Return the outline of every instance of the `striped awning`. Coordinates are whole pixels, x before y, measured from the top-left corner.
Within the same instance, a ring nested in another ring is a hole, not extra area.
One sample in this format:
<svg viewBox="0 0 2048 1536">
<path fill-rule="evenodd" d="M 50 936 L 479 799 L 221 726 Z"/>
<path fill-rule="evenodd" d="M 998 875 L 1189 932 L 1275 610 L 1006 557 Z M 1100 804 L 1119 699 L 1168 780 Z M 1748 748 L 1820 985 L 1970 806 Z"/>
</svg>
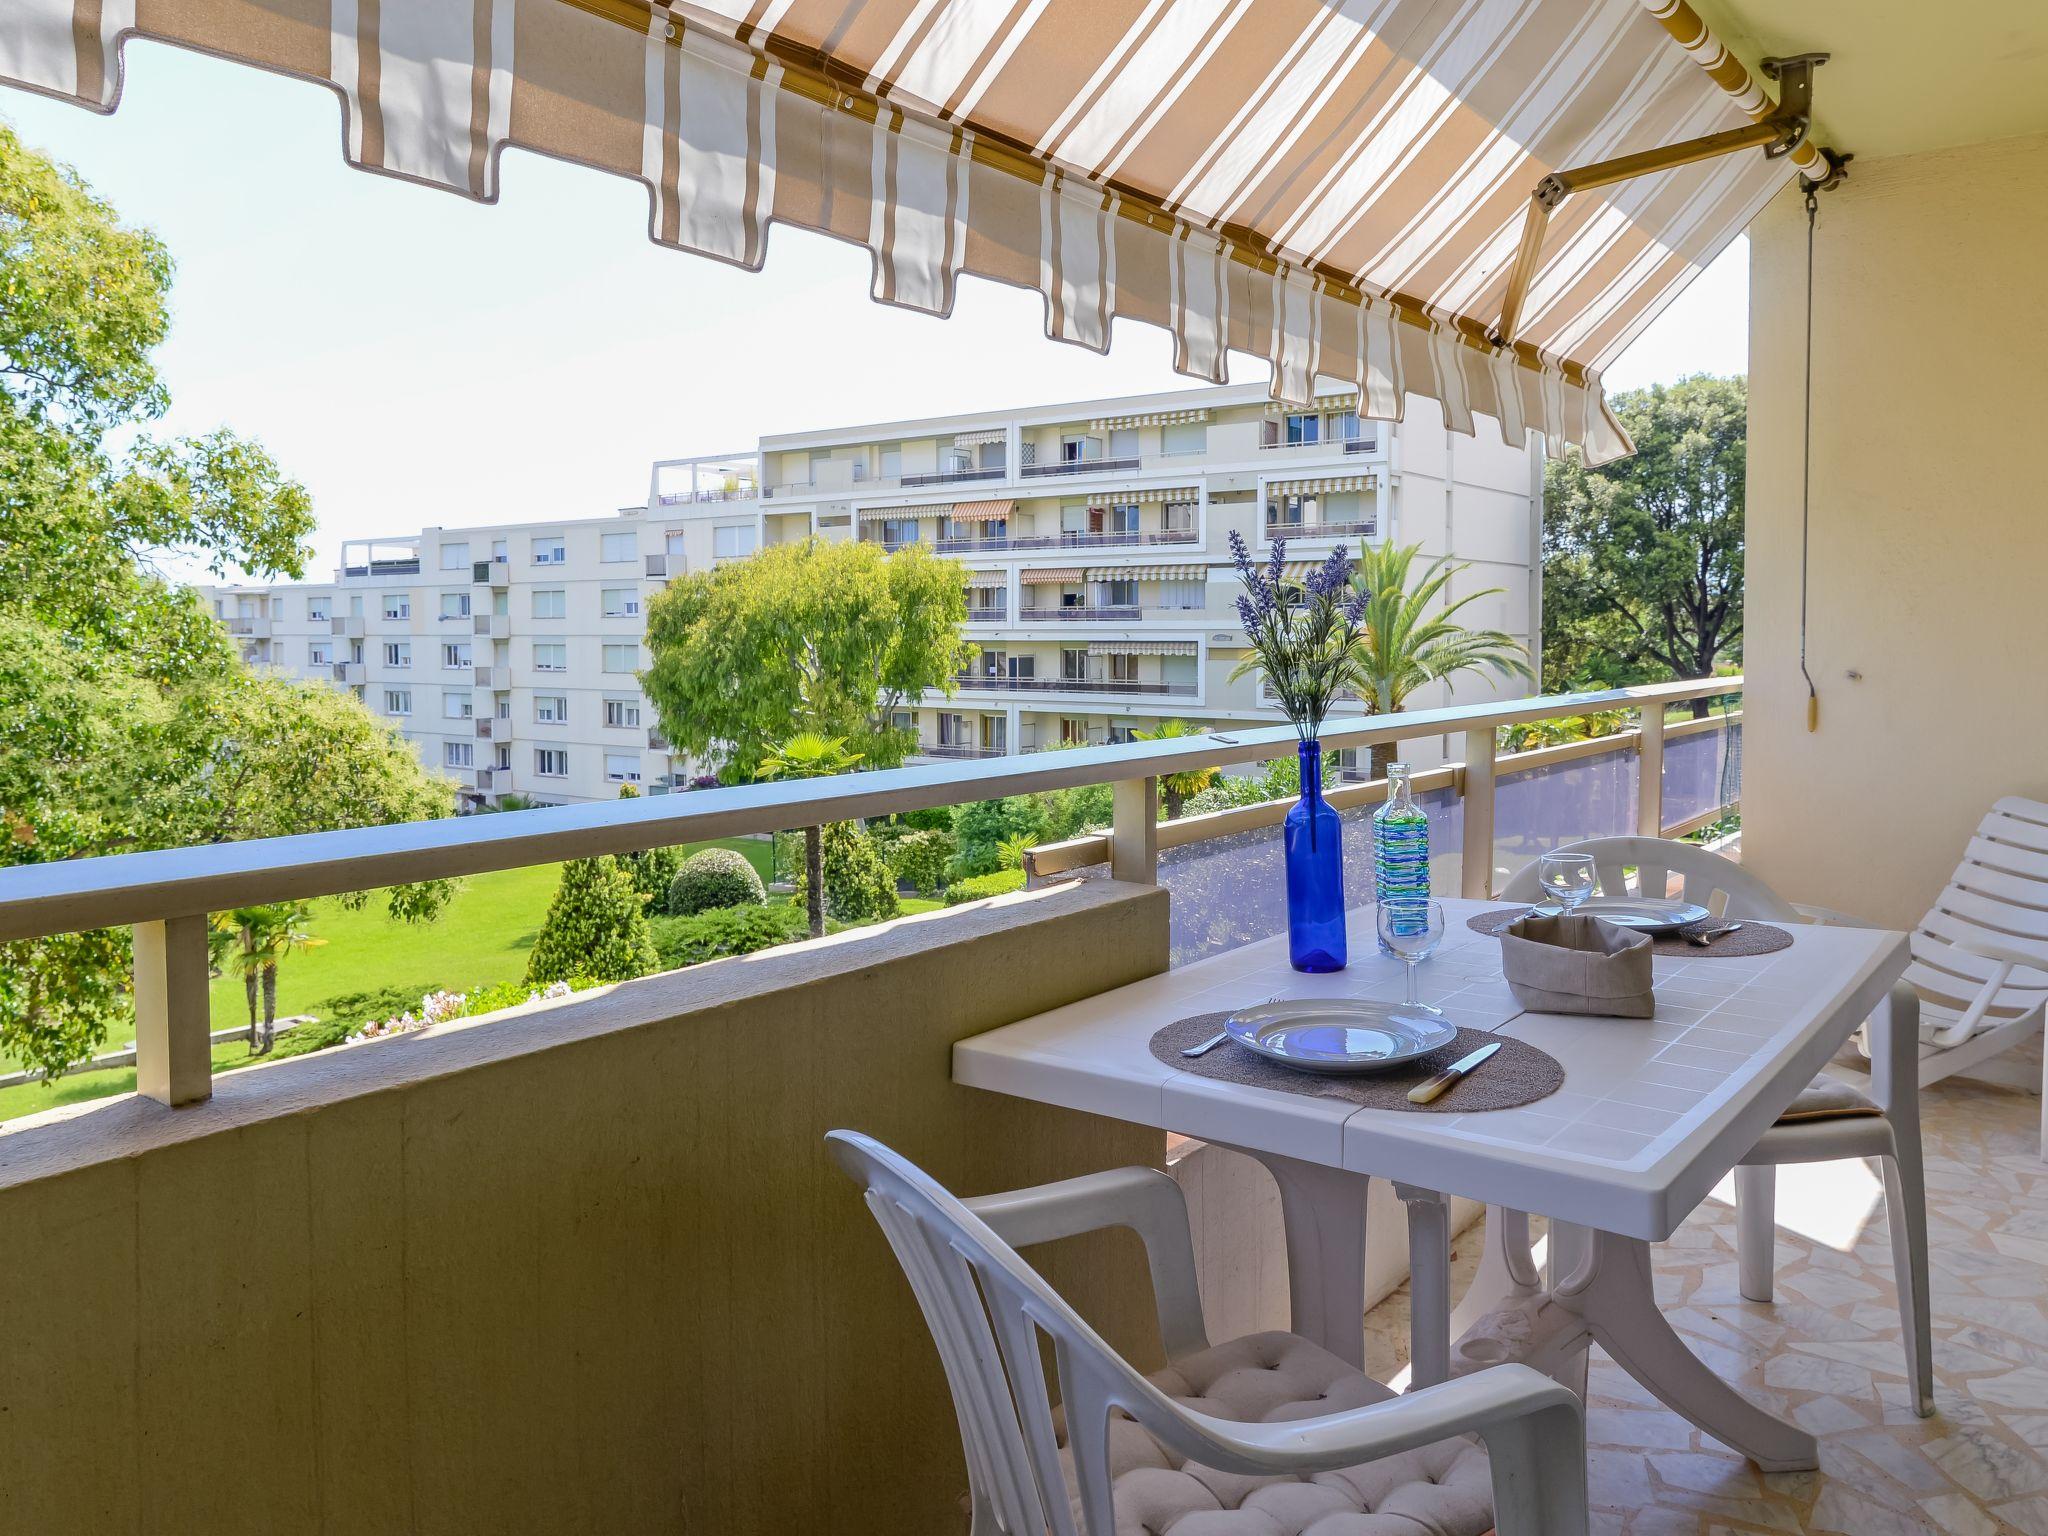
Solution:
<svg viewBox="0 0 2048 1536">
<path fill-rule="evenodd" d="M 967 584 L 970 589 L 985 589 L 1001 587 L 1006 584 L 1005 573 L 999 570 L 983 570 L 970 573 L 967 579 Z"/>
<path fill-rule="evenodd" d="M 1194 486 L 1169 486 L 1165 487 L 1149 487 L 1118 493 L 1110 500 L 1119 503 L 1194 502 L 1200 500 L 1200 489 Z"/>
<path fill-rule="evenodd" d="M 1180 563 L 1091 568 L 1088 574 L 1090 579 L 1109 580 L 1117 579 L 1183 581 L 1205 579 L 1209 568 L 1205 562 Z"/>
<path fill-rule="evenodd" d="M 858 518 L 864 522 L 872 521 L 943 516 L 950 515 L 954 510 L 951 504 L 935 504 L 909 505 L 865 506 L 858 511 Z"/>
<path fill-rule="evenodd" d="M 1076 567 L 1024 569 L 1020 573 L 1020 581 L 1029 584 L 1057 584 L 1078 583 L 1085 579 L 1084 569 Z"/>
<path fill-rule="evenodd" d="M 1319 392 L 1312 401 L 1307 403 L 1316 410 L 1324 412 L 1357 411 L 1361 398 L 1356 390 L 1332 394 Z M 1267 415 L 1276 415 L 1286 410 L 1286 405 L 1276 402 L 1267 407 Z"/>
<path fill-rule="evenodd" d="M 1178 425 L 1208 421 L 1211 413 L 1207 407 L 1153 412 L 1091 419 L 1089 424 L 1092 430 L 1110 430 L 1155 425 Z"/>
<path fill-rule="evenodd" d="M 965 431 L 955 434 L 954 443 L 956 447 L 972 447 L 1007 442 L 1007 432 L 1005 428 L 997 427 Z"/>
<path fill-rule="evenodd" d="M 951 515 L 955 522 L 978 523 L 1006 520 L 1014 510 L 1014 500 L 1005 499 L 956 503 L 952 509 Z"/>
<path fill-rule="evenodd" d="M 1377 474 L 1362 473 L 1281 480 L 1268 482 L 1266 488 L 1269 494 L 1305 496 L 1357 492 L 1373 488 L 1377 483 Z"/>
<path fill-rule="evenodd" d="M 1149 640 L 1121 641 L 1090 641 L 1086 649 L 1089 656 L 1130 655 L 1167 656 L 1196 656 L 1200 648 L 1197 641 Z"/>
<path fill-rule="evenodd" d="M 1512 349 L 1490 344 L 1530 193 L 1546 172 L 1755 122 L 1773 104 L 1682 0 L 1248 0 L 1110 5 L 1095 0 L 708 0 L 12 0 L 0 9 L 0 78 L 108 112 L 120 97 L 126 38 L 149 37 L 326 84 L 340 96 L 350 163 L 492 202 L 507 145 L 586 165 L 646 183 L 655 241 L 758 269 L 777 221 L 867 245 L 876 300 L 945 315 L 963 272 L 1040 291 L 1051 336 L 1104 351 L 1119 317 L 1170 329 L 1179 372 L 1220 383 L 1232 349 L 1267 359 L 1274 398 L 1309 402 L 1319 375 L 1359 390 L 1366 415 L 1398 419 L 1409 394 L 1437 399 L 1455 431 L 1488 414 L 1515 444 L 1533 427 L 1602 461 L 1628 449 L 1601 391 L 1600 373 L 1793 175 L 1822 168 L 1808 143 L 1773 161 L 1759 149 L 1573 195 L 1552 222 Z"/>
</svg>

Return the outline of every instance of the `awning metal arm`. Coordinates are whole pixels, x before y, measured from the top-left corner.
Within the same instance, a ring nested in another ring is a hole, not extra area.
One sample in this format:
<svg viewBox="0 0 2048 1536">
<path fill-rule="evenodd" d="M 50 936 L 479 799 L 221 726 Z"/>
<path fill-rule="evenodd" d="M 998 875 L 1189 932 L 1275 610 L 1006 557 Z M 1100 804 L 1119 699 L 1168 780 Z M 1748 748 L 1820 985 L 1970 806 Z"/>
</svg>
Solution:
<svg viewBox="0 0 2048 1536">
<path fill-rule="evenodd" d="M 1803 144 L 1811 124 L 1812 71 L 1830 57 L 1824 52 L 1763 60 L 1763 73 L 1781 83 L 1781 99 L 1770 115 L 1752 124 L 1675 144 L 1547 174 L 1537 184 L 1531 198 L 1493 342 L 1502 348 L 1512 344 L 1539 264 L 1550 217 L 1572 194 L 1755 148 L 1762 148 L 1767 158 L 1779 158 Z"/>
</svg>

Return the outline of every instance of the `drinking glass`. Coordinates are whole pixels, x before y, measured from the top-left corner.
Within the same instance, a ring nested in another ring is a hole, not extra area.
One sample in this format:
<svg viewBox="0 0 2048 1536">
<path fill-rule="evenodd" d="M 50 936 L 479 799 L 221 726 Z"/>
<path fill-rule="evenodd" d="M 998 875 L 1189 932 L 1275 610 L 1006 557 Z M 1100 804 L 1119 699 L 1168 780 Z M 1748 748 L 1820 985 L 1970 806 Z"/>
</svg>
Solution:
<svg viewBox="0 0 2048 1536">
<path fill-rule="evenodd" d="M 1443 1011 L 1420 1000 L 1416 972 L 1418 965 L 1435 953 L 1444 938 L 1446 922 L 1443 906 L 1437 902 L 1417 903 L 1402 902 L 1396 904 L 1380 903 L 1377 910 L 1378 934 L 1383 945 L 1403 961 L 1406 973 L 1406 996 L 1402 1011 L 1440 1019 Z"/>
<path fill-rule="evenodd" d="M 1567 916 L 1594 894 L 1596 879 L 1594 859 L 1590 854 L 1551 852 L 1542 855 L 1539 861 L 1539 882 L 1546 895 Z"/>
</svg>

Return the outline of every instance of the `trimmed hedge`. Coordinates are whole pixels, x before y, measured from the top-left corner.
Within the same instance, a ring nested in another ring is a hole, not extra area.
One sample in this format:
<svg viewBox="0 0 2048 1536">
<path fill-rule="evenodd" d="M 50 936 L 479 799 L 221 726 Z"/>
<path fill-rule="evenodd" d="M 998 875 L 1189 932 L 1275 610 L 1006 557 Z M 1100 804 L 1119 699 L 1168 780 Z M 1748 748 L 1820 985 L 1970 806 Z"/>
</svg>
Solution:
<svg viewBox="0 0 2048 1536">
<path fill-rule="evenodd" d="M 766 906 L 745 905 L 710 909 L 691 916 L 658 918 L 651 922 L 661 969 L 671 970 L 730 955 L 744 954 L 792 941 L 807 934 L 807 916 L 801 907 L 790 905 Z"/>
<path fill-rule="evenodd" d="M 947 905 L 955 905 L 1024 889 L 1025 873 L 1020 869 L 1008 869 L 954 881 L 947 889 L 945 899 Z"/>
<path fill-rule="evenodd" d="M 764 904 L 767 896 L 759 875 L 750 861 L 733 849 L 708 847 L 685 859 L 667 890 L 667 913 L 684 918 L 712 910 Z"/>
<path fill-rule="evenodd" d="M 931 897 L 943 887 L 948 866 L 958 851 L 957 844 L 950 831 L 918 830 L 903 833 L 886 845 L 882 850 L 891 870 L 898 880 L 916 890 L 920 896 Z"/>
</svg>

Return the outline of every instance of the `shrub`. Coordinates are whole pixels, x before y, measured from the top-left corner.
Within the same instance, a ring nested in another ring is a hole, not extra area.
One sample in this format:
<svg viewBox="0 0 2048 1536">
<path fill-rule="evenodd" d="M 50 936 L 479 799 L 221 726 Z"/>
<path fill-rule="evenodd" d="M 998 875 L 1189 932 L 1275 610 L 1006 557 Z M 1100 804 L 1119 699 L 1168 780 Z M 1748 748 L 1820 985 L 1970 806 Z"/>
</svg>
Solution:
<svg viewBox="0 0 2048 1536">
<path fill-rule="evenodd" d="M 955 808 L 953 830 L 960 849 L 950 868 L 954 879 L 996 872 L 1002 865 L 1001 844 L 1022 837 L 1033 843 L 1044 840 L 1049 822 L 1044 805 L 1034 796 L 1013 796 L 1002 799 L 976 802 Z"/>
<path fill-rule="evenodd" d="M 530 987 L 584 976 L 600 982 L 624 980 L 653 971 L 657 961 L 642 901 L 620 860 L 609 855 L 565 862 L 556 893 L 528 959 L 525 981 Z"/>
<path fill-rule="evenodd" d="M 886 851 L 887 862 L 898 881 L 915 889 L 921 896 L 932 897 L 944 885 L 947 868 L 959 849 L 950 831 L 930 830 L 904 831 Z"/>
<path fill-rule="evenodd" d="M 409 989 L 397 987 L 384 987 L 376 989 L 332 996 L 309 1010 L 325 1024 L 348 1026 L 391 1017 L 419 1004 L 421 996 Z"/>
<path fill-rule="evenodd" d="M 951 807 L 930 807 L 898 813 L 894 819 L 898 824 L 913 830 L 950 832 L 953 827 L 954 814 Z"/>
<path fill-rule="evenodd" d="M 1043 796 L 1048 815 L 1047 841 L 1066 840 L 1088 830 L 1109 828 L 1113 818 L 1113 787 L 1107 783 L 1073 787 L 1049 792 Z"/>
<path fill-rule="evenodd" d="M 858 821 L 829 823 L 822 830 L 822 856 L 826 915 L 842 923 L 855 924 L 895 916 L 899 909 L 895 877 Z M 796 882 L 795 905 L 807 908 L 807 884 L 801 871 Z"/>
<path fill-rule="evenodd" d="M 1023 889 L 1025 884 L 1025 875 L 1021 869 L 1006 869 L 992 873 L 956 880 L 947 889 L 945 899 L 947 905 L 956 905 Z"/>
<path fill-rule="evenodd" d="M 652 926 L 661 969 L 675 969 L 724 956 L 743 954 L 785 943 L 805 935 L 807 922 L 804 910 L 794 905 L 718 907 L 692 916 L 659 918 Z"/>
<path fill-rule="evenodd" d="M 1293 799 L 1301 792 L 1298 759 L 1290 757 L 1270 760 L 1261 773 L 1246 775 L 1222 775 L 1207 788 L 1188 798 L 1184 807 L 1187 814 L 1201 814 L 1282 799 Z"/>
<path fill-rule="evenodd" d="M 680 849 L 672 846 L 660 846 L 624 856 L 622 860 L 635 888 L 641 895 L 647 911 L 652 915 L 667 910 L 672 884 L 684 863 Z"/>
<path fill-rule="evenodd" d="M 766 898 L 764 886 L 752 863 L 734 849 L 710 848 L 701 850 L 683 861 L 667 890 L 666 912 L 675 916 L 690 916 L 713 909 L 762 904 Z"/>
</svg>

